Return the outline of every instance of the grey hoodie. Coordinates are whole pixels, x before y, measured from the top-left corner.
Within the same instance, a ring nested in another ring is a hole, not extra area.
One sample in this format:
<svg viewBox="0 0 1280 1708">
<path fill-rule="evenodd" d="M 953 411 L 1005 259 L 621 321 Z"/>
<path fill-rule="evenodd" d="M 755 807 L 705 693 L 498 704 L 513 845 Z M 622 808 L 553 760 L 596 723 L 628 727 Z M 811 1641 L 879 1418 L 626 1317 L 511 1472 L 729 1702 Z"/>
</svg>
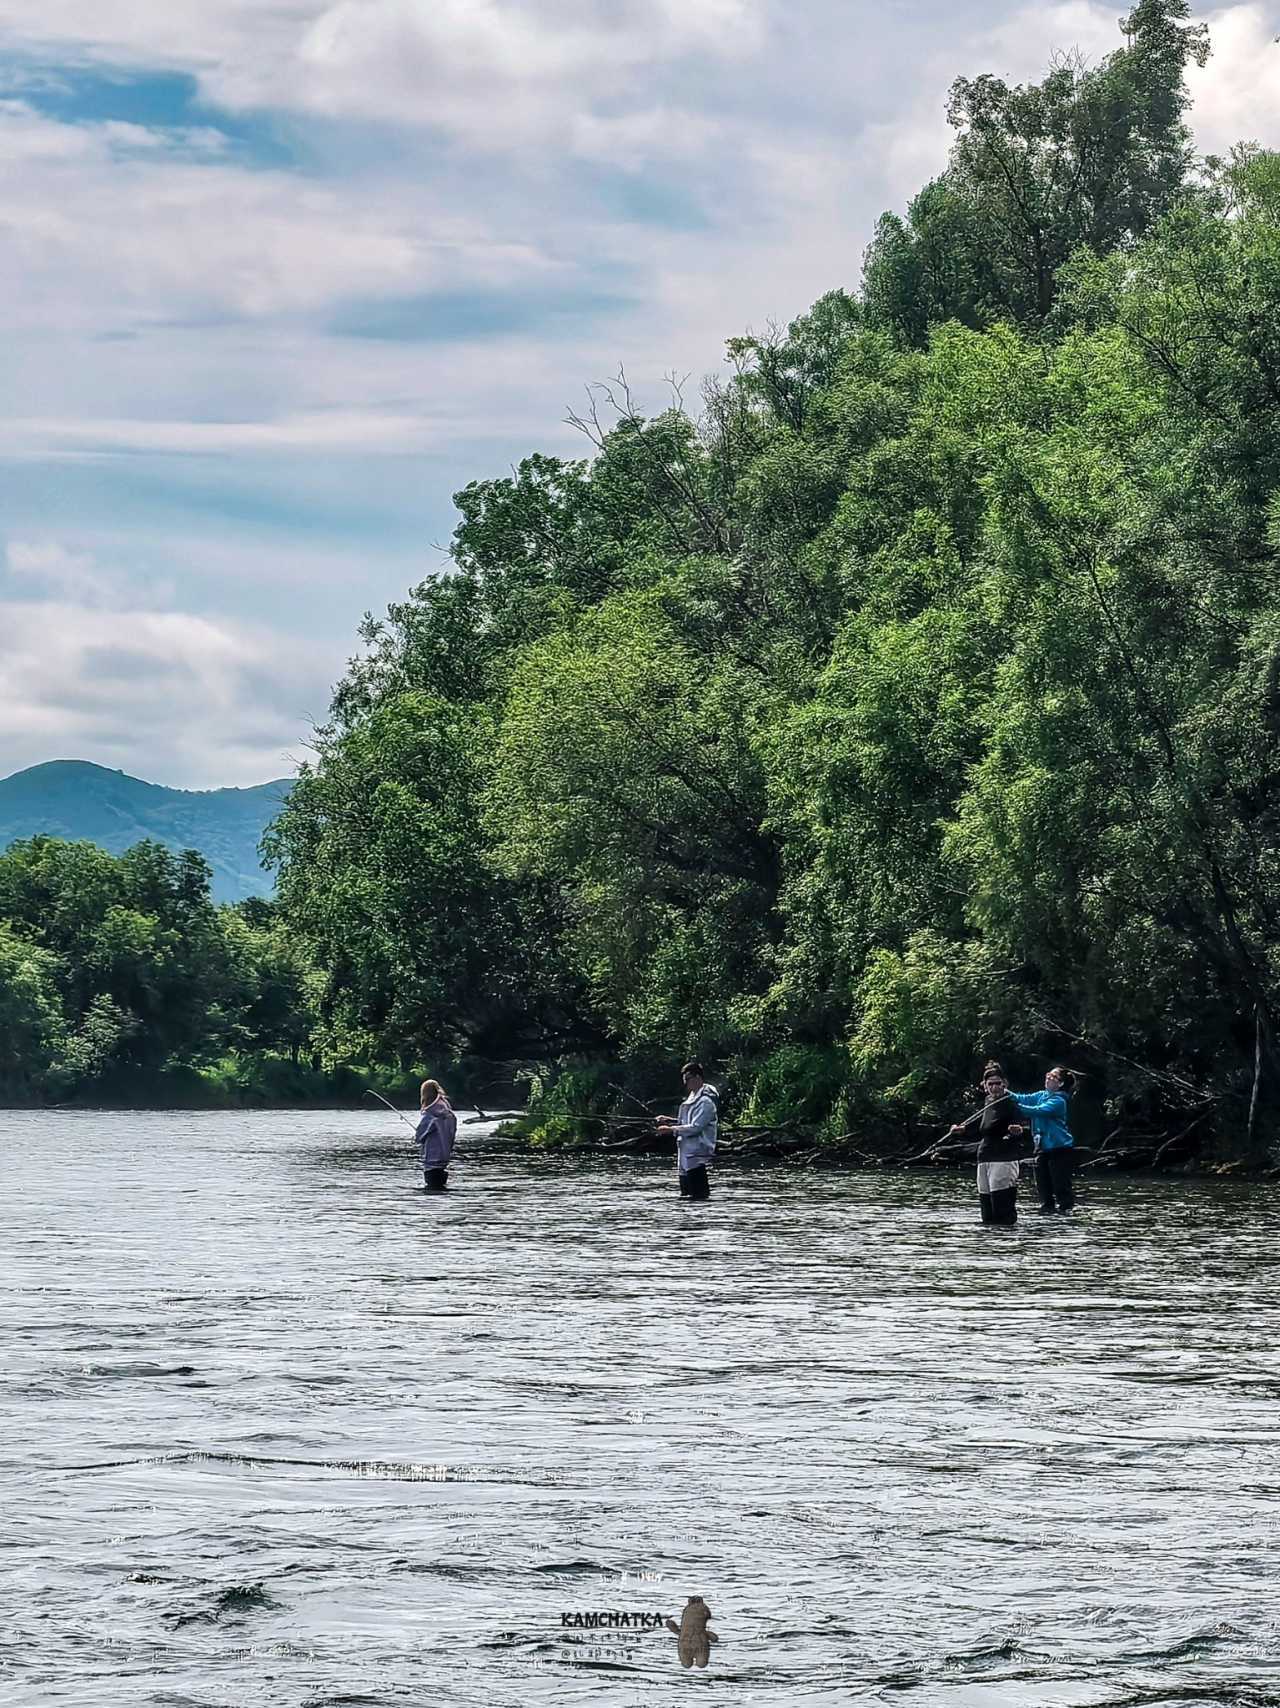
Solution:
<svg viewBox="0 0 1280 1708">
<path fill-rule="evenodd" d="M 457 1124 L 456 1116 L 442 1093 L 429 1107 L 422 1111 L 415 1136 L 420 1144 L 423 1169 L 446 1167 L 452 1156 Z"/>
<path fill-rule="evenodd" d="M 718 1109 L 714 1087 L 705 1083 L 699 1090 L 680 1104 L 674 1131 L 677 1137 L 677 1156 L 679 1172 L 684 1173 L 696 1167 L 709 1164 L 714 1158 L 718 1129 Z"/>
</svg>

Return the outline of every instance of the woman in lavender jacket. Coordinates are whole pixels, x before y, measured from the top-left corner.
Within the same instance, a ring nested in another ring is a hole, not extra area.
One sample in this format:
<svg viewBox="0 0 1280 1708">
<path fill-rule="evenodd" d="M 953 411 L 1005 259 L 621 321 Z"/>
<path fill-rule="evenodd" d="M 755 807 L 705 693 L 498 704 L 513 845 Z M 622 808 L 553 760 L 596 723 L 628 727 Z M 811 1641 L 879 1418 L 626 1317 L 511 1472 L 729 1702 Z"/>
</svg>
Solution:
<svg viewBox="0 0 1280 1708">
<path fill-rule="evenodd" d="M 416 1131 L 416 1137 L 420 1146 L 425 1192 L 435 1192 L 447 1190 L 449 1165 L 456 1135 L 457 1119 L 439 1083 L 432 1078 L 422 1082 L 420 1093 L 421 1115 Z"/>
</svg>

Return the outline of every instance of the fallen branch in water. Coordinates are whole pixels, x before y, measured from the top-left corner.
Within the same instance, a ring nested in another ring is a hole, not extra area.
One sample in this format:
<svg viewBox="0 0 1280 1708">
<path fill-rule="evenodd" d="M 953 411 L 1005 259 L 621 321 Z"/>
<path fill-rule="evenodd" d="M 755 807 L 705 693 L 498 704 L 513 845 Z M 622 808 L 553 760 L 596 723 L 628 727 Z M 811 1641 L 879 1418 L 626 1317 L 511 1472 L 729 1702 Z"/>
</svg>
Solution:
<svg viewBox="0 0 1280 1708">
<path fill-rule="evenodd" d="M 790 1123 L 769 1127 L 725 1126 L 720 1131 L 734 1137 L 717 1148 L 733 1155 L 743 1155 L 753 1152 L 760 1154 L 785 1155 L 801 1146 L 814 1143 L 813 1135 L 800 1132 Z"/>
<path fill-rule="evenodd" d="M 1148 1148 L 1124 1148 L 1096 1154 L 1087 1161 L 1077 1161 L 1077 1172 L 1099 1168 L 1105 1171 L 1143 1171 L 1151 1166 L 1152 1151 Z"/>
<path fill-rule="evenodd" d="M 893 1157 L 882 1160 L 905 1168 L 930 1164 L 945 1164 L 951 1161 L 967 1161 L 976 1157 L 978 1145 L 975 1140 L 950 1145 L 940 1141 L 915 1154 L 895 1153 Z"/>
<path fill-rule="evenodd" d="M 855 1134 L 843 1134 L 831 1142 L 832 1153 L 837 1157 L 853 1157 L 866 1166 L 882 1166 L 899 1153 L 893 1153 L 887 1157 L 863 1150 L 852 1143 Z"/>
<path fill-rule="evenodd" d="M 1158 1170 L 1169 1165 L 1168 1159 L 1179 1157 L 1184 1161 L 1191 1161 L 1201 1150 L 1201 1136 L 1195 1132 L 1209 1117 L 1216 1106 L 1216 1100 L 1208 1100 L 1187 1124 L 1175 1133 L 1162 1132 L 1144 1133 L 1118 1127 L 1107 1134 L 1098 1149 L 1082 1167 L 1110 1169 Z"/>
<path fill-rule="evenodd" d="M 1209 1109 L 1198 1114 L 1182 1132 L 1165 1141 L 1154 1154 L 1152 1161 L 1153 1168 L 1158 1166 L 1162 1158 L 1169 1152 L 1182 1145 L 1199 1124 L 1206 1119 Z M 1199 1151 L 1201 1141 L 1197 1138 L 1193 1146 L 1189 1147 L 1188 1156 L 1192 1150 Z"/>
</svg>

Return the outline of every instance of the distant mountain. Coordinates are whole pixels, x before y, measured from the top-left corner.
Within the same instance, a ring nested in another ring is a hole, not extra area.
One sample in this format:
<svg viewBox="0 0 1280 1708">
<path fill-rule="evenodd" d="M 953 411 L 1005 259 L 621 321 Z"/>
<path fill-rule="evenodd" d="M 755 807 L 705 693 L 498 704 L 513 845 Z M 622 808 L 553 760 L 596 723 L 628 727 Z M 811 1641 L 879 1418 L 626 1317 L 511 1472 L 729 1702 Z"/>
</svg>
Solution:
<svg viewBox="0 0 1280 1708">
<path fill-rule="evenodd" d="M 265 828 L 283 806 L 292 782 L 283 779 L 248 788 L 189 792 L 153 784 L 85 761 L 57 760 L 23 770 L 0 781 L 0 850 L 17 840 L 40 834 L 93 842 L 114 855 L 147 838 L 177 850 L 196 849 L 212 867 L 214 899 L 223 903 L 272 894 L 272 879 L 259 863 L 258 844 Z"/>
</svg>

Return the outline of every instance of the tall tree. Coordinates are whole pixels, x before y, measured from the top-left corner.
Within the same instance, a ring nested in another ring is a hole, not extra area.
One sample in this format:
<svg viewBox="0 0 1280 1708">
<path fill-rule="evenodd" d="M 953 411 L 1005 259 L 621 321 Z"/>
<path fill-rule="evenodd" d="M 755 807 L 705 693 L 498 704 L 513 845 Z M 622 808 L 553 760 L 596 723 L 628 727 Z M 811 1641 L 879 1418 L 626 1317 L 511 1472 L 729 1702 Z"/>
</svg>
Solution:
<svg viewBox="0 0 1280 1708">
<path fill-rule="evenodd" d="M 1083 244 L 1101 253 L 1128 246 L 1143 237 L 1186 190 L 1192 158 L 1185 73 L 1189 63 L 1203 64 L 1209 51 L 1206 26 L 1189 22 L 1189 0 L 1142 0 L 1122 22 L 1127 44 L 1091 69 L 1076 55 L 1061 59 L 1041 84 L 1010 86 L 992 75 L 958 79 L 951 89 L 947 118 L 958 133 L 946 172 L 915 199 L 905 222 L 886 214 L 868 252 L 863 285 L 871 317 L 918 344 L 931 326 L 952 318 L 977 327 L 1002 317 L 1034 329 L 1044 326 L 1057 302 L 1059 273 L 1070 254 Z"/>
</svg>

